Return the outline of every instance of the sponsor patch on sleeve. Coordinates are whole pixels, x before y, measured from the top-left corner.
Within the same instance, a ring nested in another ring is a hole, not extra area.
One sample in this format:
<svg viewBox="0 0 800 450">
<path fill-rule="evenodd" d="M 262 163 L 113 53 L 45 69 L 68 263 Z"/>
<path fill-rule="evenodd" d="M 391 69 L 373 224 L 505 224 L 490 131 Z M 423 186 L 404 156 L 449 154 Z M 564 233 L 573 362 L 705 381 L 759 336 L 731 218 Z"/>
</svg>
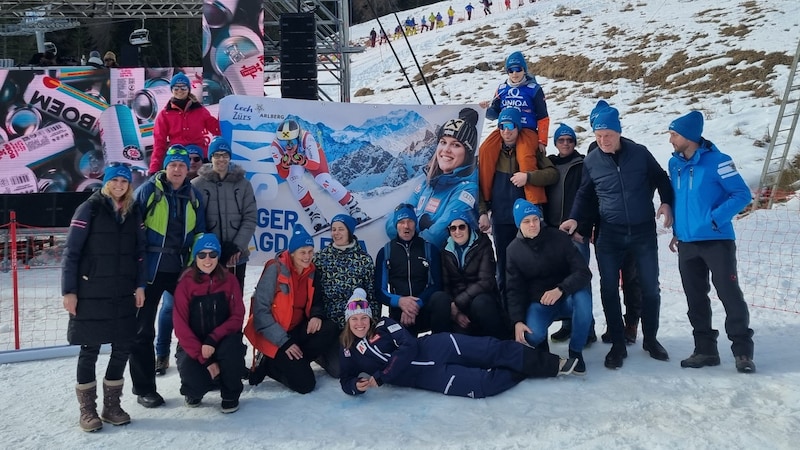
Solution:
<svg viewBox="0 0 800 450">
<path fill-rule="evenodd" d="M 475 199 L 473 195 L 466 191 L 462 191 L 459 196 L 459 200 L 463 202 L 469 206 L 470 208 L 474 208 L 475 203 Z"/>
<path fill-rule="evenodd" d="M 724 179 L 735 175 L 738 173 L 734 162 L 731 160 L 718 164 L 718 173 L 720 177 Z"/>
<path fill-rule="evenodd" d="M 401 325 L 397 324 L 392 324 L 387 328 L 390 333 L 393 333 L 400 330 L 402 328 Z"/>
</svg>

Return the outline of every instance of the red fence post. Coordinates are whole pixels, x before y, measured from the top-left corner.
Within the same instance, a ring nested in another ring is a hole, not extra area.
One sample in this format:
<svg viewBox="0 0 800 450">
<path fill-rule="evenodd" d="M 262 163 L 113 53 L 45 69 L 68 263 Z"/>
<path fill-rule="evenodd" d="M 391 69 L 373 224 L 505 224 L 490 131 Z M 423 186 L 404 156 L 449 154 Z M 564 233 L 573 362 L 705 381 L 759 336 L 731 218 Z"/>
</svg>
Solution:
<svg viewBox="0 0 800 450">
<path fill-rule="evenodd" d="M 11 247 L 11 265 L 13 289 L 13 311 L 14 327 L 15 349 L 20 350 L 19 314 L 19 303 L 18 280 L 17 250 L 16 221 L 16 214 L 15 210 L 10 210 L 10 225 Z"/>
</svg>

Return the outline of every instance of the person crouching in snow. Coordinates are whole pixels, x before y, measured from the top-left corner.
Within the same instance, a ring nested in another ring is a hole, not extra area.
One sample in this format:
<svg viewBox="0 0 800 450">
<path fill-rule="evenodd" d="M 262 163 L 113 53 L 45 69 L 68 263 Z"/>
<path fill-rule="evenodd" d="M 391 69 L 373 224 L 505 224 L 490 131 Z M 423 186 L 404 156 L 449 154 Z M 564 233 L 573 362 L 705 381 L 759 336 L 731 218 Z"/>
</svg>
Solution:
<svg viewBox="0 0 800 450">
<path fill-rule="evenodd" d="M 504 392 L 528 377 L 544 378 L 571 374 L 578 361 L 572 358 L 564 359 L 545 351 L 538 350 L 511 340 L 502 341 L 491 337 L 477 337 L 448 333 L 439 333 L 416 338 L 391 318 L 384 317 L 375 323 L 364 289 L 356 288 L 345 309 L 346 327 L 339 338 L 343 350 L 340 355 L 341 387 L 348 395 L 361 395 L 369 389 L 389 384 L 439 392 L 446 395 L 476 398 L 483 398 Z"/>
<path fill-rule="evenodd" d="M 176 356 L 181 382 L 180 392 L 185 396 L 185 405 L 191 408 L 199 406 L 202 398 L 218 384 L 222 400 L 221 409 L 224 414 L 238 411 L 240 395 L 243 389 L 241 377 L 245 369 L 243 336 L 241 331 L 244 318 L 244 306 L 238 280 L 220 264 L 221 246 L 216 236 L 210 232 L 199 236 L 193 247 L 194 262 L 182 275 L 174 294 L 173 325 L 178 342 Z"/>
<path fill-rule="evenodd" d="M 356 200 L 345 187 L 331 176 L 324 151 L 310 132 L 301 129 L 299 123 L 292 119 L 285 119 L 278 127 L 270 149 L 278 170 L 278 174 L 288 182 L 293 194 L 310 218 L 312 226 L 315 232 L 328 228 L 330 225 L 308 190 L 301 182 L 304 172 L 308 171 L 314 178 L 318 185 L 325 189 L 339 204 L 346 208 L 348 214 L 359 223 L 367 221 L 371 218 L 360 209 Z"/>
</svg>

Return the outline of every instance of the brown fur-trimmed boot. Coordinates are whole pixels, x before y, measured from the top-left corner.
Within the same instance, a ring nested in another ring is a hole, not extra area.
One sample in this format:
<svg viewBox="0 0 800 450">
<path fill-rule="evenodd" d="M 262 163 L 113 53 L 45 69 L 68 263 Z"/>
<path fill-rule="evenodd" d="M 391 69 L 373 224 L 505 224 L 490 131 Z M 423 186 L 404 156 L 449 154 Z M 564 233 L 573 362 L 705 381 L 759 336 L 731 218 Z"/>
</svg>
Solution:
<svg viewBox="0 0 800 450">
<path fill-rule="evenodd" d="M 93 432 L 102 428 L 102 423 L 97 413 L 97 408 L 96 401 L 97 395 L 96 391 L 97 385 L 96 380 L 89 383 L 76 385 L 76 392 L 80 407 L 80 426 L 83 431 L 89 432 Z"/>
<path fill-rule="evenodd" d="M 116 380 L 112 381 L 104 379 L 103 383 L 104 405 L 101 417 L 102 421 L 115 425 L 124 425 L 130 423 L 130 416 L 121 408 L 120 399 L 123 389 L 124 379 Z"/>
</svg>

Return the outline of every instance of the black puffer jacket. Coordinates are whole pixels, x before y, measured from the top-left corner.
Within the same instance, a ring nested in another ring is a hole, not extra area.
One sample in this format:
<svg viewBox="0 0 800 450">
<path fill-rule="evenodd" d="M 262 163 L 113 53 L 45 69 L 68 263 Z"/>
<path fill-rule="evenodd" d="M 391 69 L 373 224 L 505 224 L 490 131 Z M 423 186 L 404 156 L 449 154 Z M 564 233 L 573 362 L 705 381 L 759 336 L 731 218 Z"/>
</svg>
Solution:
<svg viewBox="0 0 800 450">
<path fill-rule="evenodd" d="M 544 293 L 559 286 L 567 296 L 589 285 L 592 276 L 590 270 L 568 235 L 552 227 L 544 227 L 537 236 L 531 239 L 524 238 L 520 232 L 507 248 L 507 284 L 506 291 L 509 313 L 512 323 L 525 322 L 528 308 L 533 301 L 539 301 Z"/>
<path fill-rule="evenodd" d="M 485 233 L 472 234 L 468 246 L 463 255 L 463 265 L 459 264 L 456 248 L 453 241 L 449 238 L 442 253 L 442 270 L 444 289 L 462 312 L 468 312 L 473 299 L 478 295 L 483 293 L 492 295 L 499 301 L 499 292 L 495 276 L 496 272 L 496 263 L 492 243 Z"/>
<path fill-rule="evenodd" d="M 134 291 L 145 284 L 144 255 L 145 251 L 144 232 L 139 209 L 134 207 L 124 222 L 120 223 L 109 199 L 97 191 L 85 202 L 78 207 L 73 217 L 67 237 L 65 256 L 63 260 L 62 285 L 62 294 L 75 293 L 78 299 L 76 314 L 70 316 L 67 339 L 70 344 L 84 344 L 93 345 L 129 341 L 135 336 L 137 323 Z"/>
</svg>

